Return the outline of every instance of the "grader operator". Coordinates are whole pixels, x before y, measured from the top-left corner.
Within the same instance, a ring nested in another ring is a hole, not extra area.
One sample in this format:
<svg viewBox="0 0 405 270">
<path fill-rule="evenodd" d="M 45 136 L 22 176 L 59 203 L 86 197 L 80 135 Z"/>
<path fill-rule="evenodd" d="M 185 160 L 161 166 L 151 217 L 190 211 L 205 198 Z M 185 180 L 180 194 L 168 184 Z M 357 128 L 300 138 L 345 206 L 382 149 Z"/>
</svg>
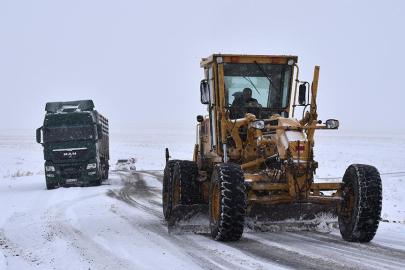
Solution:
<svg viewBox="0 0 405 270">
<path fill-rule="evenodd" d="M 299 80 L 298 56 L 233 55 L 215 54 L 203 59 L 199 65 L 204 69 L 205 79 L 200 82 L 201 103 L 207 105 L 208 116 L 197 116 L 197 142 L 194 149 L 193 161 L 171 160 L 167 148 L 163 187 L 163 212 L 170 228 L 189 218 L 199 212 L 207 212 L 209 219 L 211 236 L 216 240 L 227 241 L 240 239 L 244 229 L 246 216 L 266 216 L 279 220 L 293 217 L 298 219 L 311 216 L 321 211 L 333 211 L 337 213 L 339 226 L 342 237 L 348 241 L 366 242 L 371 241 L 376 233 L 379 224 L 382 202 L 382 191 L 380 174 L 375 167 L 361 164 L 353 164 L 348 167 L 341 182 L 316 183 L 313 178 L 319 163 L 314 160 L 314 133 L 316 129 L 338 129 L 339 121 L 332 119 L 324 121 L 318 120 L 316 99 L 318 86 L 319 66 L 315 67 L 312 84 Z M 296 107 L 302 108 L 302 118 L 299 120 L 294 117 Z"/>
</svg>

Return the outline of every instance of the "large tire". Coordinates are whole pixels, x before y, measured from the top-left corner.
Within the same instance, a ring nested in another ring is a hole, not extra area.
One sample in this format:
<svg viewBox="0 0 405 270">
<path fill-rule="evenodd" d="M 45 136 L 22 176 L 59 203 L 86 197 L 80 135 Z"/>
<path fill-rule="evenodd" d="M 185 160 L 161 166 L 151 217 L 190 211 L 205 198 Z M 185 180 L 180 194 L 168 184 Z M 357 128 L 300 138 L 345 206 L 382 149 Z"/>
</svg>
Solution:
<svg viewBox="0 0 405 270">
<path fill-rule="evenodd" d="M 172 191 L 171 185 L 173 177 L 174 167 L 177 161 L 178 160 L 171 160 L 167 162 L 167 163 L 164 170 L 163 182 L 162 195 L 162 200 L 163 214 L 165 219 L 167 220 L 169 219 L 172 208 L 172 202 L 171 189 Z"/>
<path fill-rule="evenodd" d="M 53 183 L 46 183 L 47 190 L 52 190 L 56 188 L 56 185 Z"/>
<path fill-rule="evenodd" d="M 102 183 L 102 177 L 100 174 L 100 177 L 92 183 L 94 186 L 100 186 Z"/>
<path fill-rule="evenodd" d="M 178 205 L 190 205 L 197 204 L 201 203 L 202 194 L 201 193 L 201 184 L 197 181 L 198 173 L 198 168 L 196 163 L 192 161 L 184 161 L 180 160 L 175 163 L 173 175 L 172 195 L 173 201 L 173 208 Z"/>
<path fill-rule="evenodd" d="M 243 170 L 239 165 L 231 163 L 222 163 L 215 166 L 212 176 L 210 188 L 209 205 L 210 227 L 212 238 L 219 241 L 235 241 L 240 239 L 243 233 L 247 202 L 246 188 L 244 184 L 244 174 Z"/>
<path fill-rule="evenodd" d="M 99 186 L 101 185 L 104 178 L 104 171 L 102 167 L 100 167 L 98 172 L 97 175 L 97 180 L 95 180 L 92 184 L 95 186 Z"/>
<path fill-rule="evenodd" d="M 382 187 L 380 175 L 377 169 L 373 166 L 358 164 L 353 164 L 348 167 L 343 178 L 344 185 L 343 186 L 342 200 L 338 207 L 338 217 L 340 232 L 344 240 L 352 242 L 368 242 L 372 240 L 375 235 L 378 228 L 381 213 L 382 203 Z"/>
<path fill-rule="evenodd" d="M 101 171 L 102 169 L 101 178 L 103 180 L 109 179 L 108 178 L 108 170 L 106 166 L 104 165 L 103 164 Z"/>
</svg>

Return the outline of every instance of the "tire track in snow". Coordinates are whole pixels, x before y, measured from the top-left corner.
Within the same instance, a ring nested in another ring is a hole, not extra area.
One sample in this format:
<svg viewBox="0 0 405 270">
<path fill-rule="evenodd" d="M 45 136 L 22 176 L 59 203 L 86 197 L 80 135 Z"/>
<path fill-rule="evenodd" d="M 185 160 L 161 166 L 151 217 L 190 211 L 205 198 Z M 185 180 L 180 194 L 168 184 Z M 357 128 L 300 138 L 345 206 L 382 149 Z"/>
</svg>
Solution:
<svg viewBox="0 0 405 270">
<path fill-rule="evenodd" d="M 66 237 L 72 241 L 72 246 L 76 247 L 85 258 L 99 269 L 136 269 L 142 267 L 132 262 L 128 262 L 124 259 L 119 257 L 114 253 L 106 249 L 101 245 L 88 237 L 75 227 L 67 220 L 63 218 L 67 211 L 72 205 L 82 202 L 96 196 L 87 196 L 80 198 L 80 200 L 65 201 L 57 205 L 56 206 L 58 216 L 62 218 L 57 218 L 54 225 L 54 230 L 55 234 L 62 233 Z"/>
<path fill-rule="evenodd" d="M 48 216 L 48 219 L 55 220 L 49 226 L 54 239 L 61 234 L 69 240 L 71 246 L 75 247 L 78 251 L 87 261 L 91 262 L 92 267 L 97 267 L 97 269 L 131 269 L 138 267 L 133 263 L 126 262 L 125 259 L 119 257 L 114 253 L 109 251 L 98 243 L 88 237 L 69 222 L 66 218 L 66 213 L 68 209 L 74 205 L 95 197 L 100 196 L 100 194 L 96 194 L 78 198 L 71 200 L 67 200 L 52 206 L 47 209 L 57 209 L 56 213 L 52 216 Z"/>
<path fill-rule="evenodd" d="M 342 240 L 340 236 L 329 234 L 324 234 L 317 232 L 301 232 L 299 233 L 293 233 L 287 236 L 296 239 L 300 239 L 305 243 L 311 243 L 310 247 L 317 247 L 319 251 L 324 251 L 326 256 L 330 253 L 329 250 L 333 250 L 337 253 L 344 254 L 345 259 L 349 259 L 350 262 L 354 264 L 359 264 L 359 259 L 365 259 L 361 265 L 361 266 L 366 265 L 368 269 L 376 269 L 380 268 L 385 269 L 405 269 L 405 251 L 383 246 L 373 242 L 367 243 L 355 243 Z"/>
<path fill-rule="evenodd" d="M 211 253 L 195 242 L 191 239 L 186 236 L 180 235 L 174 235 L 168 234 L 167 229 L 163 225 L 158 222 L 151 224 L 140 224 L 138 217 L 133 217 L 128 213 L 116 213 L 119 217 L 125 220 L 136 230 L 141 230 L 149 232 L 155 234 L 160 241 L 162 241 L 161 238 L 165 239 L 169 243 L 176 247 L 177 250 L 179 250 L 188 256 L 198 266 L 203 269 L 229 269 L 244 270 L 251 269 L 248 267 L 241 267 L 225 260 L 220 257 L 216 257 Z M 150 240 L 153 241 L 152 236 L 148 236 Z M 156 242 L 156 245 L 162 244 L 161 242 Z"/>
<path fill-rule="evenodd" d="M 77 228 L 72 225 L 66 217 L 66 213 L 70 207 L 103 194 L 95 194 L 67 200 L 64 200 L 45 208 L 37 207 L 30 209 L 30 212 L 16 213 L 7 221 L 13 225 L 14 229 L 8 229 L 9 233 L 21 234 L 14 236 L 18 241 L 12 241 L 0 235 L 0 239 L 4 239 L 13 252 L 15 257 L 16 250 L 20 256 L 34 267 L 41 269 L 45 267 L 55 267 L 59 260 L 55 258 L 62 255 L 55 251 L 55 246 L 58 242 L 58 250 L 68 251 L 73 249 L 73 252 L 78 255 L 74 260 L 81 261 L 82 265 L 88 264 L 93 269 L 115 269 L 124 270 L 137 268 L 136 264 L 130 263 L 124 259 L 119 257 L 88 237 Z M 41 200 L 45 200 L 50 197 L 44 195 L 36 204 L 41 205 Z M 26 226 L 27 221 L 33 222 L 31 226 Z M 23 240 L 23 244 L 17 244 Z M 48 193 L 50 191 L 43 191 Z"/>
<path fill-rule="evenodd" d="M 405 269 L 405 252 L 373 243 L 365 244 L 346 242 L 339 236 L 328 233 L 327 234 L 311 231 L 296 232 L 266 233 L 245 232 L 241 240 L 237 242 L 220 243 L 242 252 L 253 259 L 273 264 L 277 264 L 283 267 L 301 269 Z M 161 211 L 161 203 L 154 203 L 149 199 L 136 197 L 130 189 L 124 187 L 120 192 L 121 194 L 129 204 L 142 209 L 160 219 L 163 219 Z M 199 250 L 199 252 L 205 249 L 208 257 L 213 254 L 196 243 L 187 246 L 182 242 L 191 240 L 186 236 L 170 236 L 164 229 L 162 232 L 162 225 L 154 224 L 153 229 L 145 228 L 171 241 L 182 249 Z M 204 268 L 213 266 L 204 261 L 196 263 Z M 147 200 L 146 206 L 140 202 Z M 161 224 L 165 225 L 167 223 L 162 220 Z M 141 179 L 141 177 L 135 178 L 133 179 Z"/>
<path fill-rule="evenodd" d="M 130 205 L 147 213 L 155 217 L 156 219 L 156 223 L 150 224 L 141 224 L 137 218 L 128 213 L 116 213 L 121 218 L 125 220 L 135 228 L 139 230 L 139 228 L 153 233 L 165 239 L 186 254 L 200 267 L 203 269 L 230 269 L 243 270 L 252 269 L 253 265 L 245 267 L 231 262 L 221 257 L 214 254 L 202 246 L 186 235 L 172 235 L 168 233 L 161 208 L 161 203 L 157 204 L 147 196 L 138 197 L 139 192 L 135 192 L 134 184 L 130 182 L 135 181 L 142 181 L 142 177 L 131 177 L 129 182 L 125 175 L 119 175 L 124 179 L 125 186 L 118 191 L 109 190 L 107 194 L 109 196 L 123 201 Z"/>
<path fill-rule="evenodd" d="M 405 252 L 385 247 L 371 243 L 354 243 L 346 242 L 338 236 L 316 232 L 278 232 L 276 233 L 246 233 L 240 242 L 230 243 L 228 245 L 243 250 L 253 257 L 258 257 L 267 260 L 275 261 L 286 267 L 291 267 L 299 269 L 405 269 L 405 262 L 404 260 Z"/>
<path fill-rule="evenodd" d="M 315 254 L 308 255 L 303 253 L 302 250 L 298 249 L 291 245 L 292 248 L 283 246 L 281 242 L 276 242 L 272 244 L 267 241 L 263 241 L 261 236 L 255 236 L 247 232 L 239 241 L 224 243 L 224 244 L 239 250 L 252 257 L 253 258 L 279 265 L 283 267 L 294 269 L 309 269 L 313 270 L 324 269 L 360 269 L 355 267 L 333 262 L 326 257 L 320 257 Z"/>
<path fill-rule="evenodd" d="M 155 178 L 161 183 L 163 183 L 163 171 L 140 171 L 140 172 L 151 176 Z"/>
<path fill-rule="evenodd" d="M 4 230 L 0 228 L 0 248 L 5 256 L 7 262 L 10 259 L 7 257 L 18 257 L 23 259 L 23 260 L 29 264 L 34 265 L 39 265 L 44 263 L 40 257 L 33 253 L 28 249 L 27 248 L 12 241 L 4 235 Z"/>
<path fill-rule="evenodd" d="M 156 206 L 160 206 L 162 205 L 150 198 L 158 197 L 156 195 L 156 190 L 151 191 L 151 188 L 147 186 L 146 182 L 136 173 L 133 175 L 127 175 L 119 174 L 125 186 L 118 191 L 110 190 L 107 193 L 108 196 L 122 201 L 132 206 L 142 210 L 150 214 L 159 218 L 163 218 L 162 211 L 150 207 L 150 203 Z M 134 198 L 142 198 L 144 202 L 146 197 L 146 205 L 138 202 Z"/>
</svg>

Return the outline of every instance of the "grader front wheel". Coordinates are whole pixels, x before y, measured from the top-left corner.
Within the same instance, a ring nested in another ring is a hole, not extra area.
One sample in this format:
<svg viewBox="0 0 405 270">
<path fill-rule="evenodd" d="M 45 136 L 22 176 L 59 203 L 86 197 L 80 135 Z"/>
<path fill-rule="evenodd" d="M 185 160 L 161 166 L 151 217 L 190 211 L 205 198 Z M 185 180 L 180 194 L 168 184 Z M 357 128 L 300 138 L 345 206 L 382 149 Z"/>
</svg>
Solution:
<svg viewBox="0 0 405 270">
<path fill-rule="evenodd" d="M 239 240 L 243 233 L 246 210 L 247 205 L 243 170 L 239 165 L 230 163 L 223 163 L 215 166 L 211 181 L 209 203 L 210 228 L 212 238 L 219 241 L 232 241 Z"/>
<path fill-rule="evenodd" d="M 379 223 L 382 205 L 382 188 L 380 175 L 377 169 L 373 166 L 358 164 L 354 164 L 349 166 L 344 175 L 343 180 L 344 184 L 343 189 L 342 200 L 338 208 L 338 219 L 340 232 L 344 240 L 352 242 L 368 242 L 372 240 L 376 233 Z"/>
</svg>

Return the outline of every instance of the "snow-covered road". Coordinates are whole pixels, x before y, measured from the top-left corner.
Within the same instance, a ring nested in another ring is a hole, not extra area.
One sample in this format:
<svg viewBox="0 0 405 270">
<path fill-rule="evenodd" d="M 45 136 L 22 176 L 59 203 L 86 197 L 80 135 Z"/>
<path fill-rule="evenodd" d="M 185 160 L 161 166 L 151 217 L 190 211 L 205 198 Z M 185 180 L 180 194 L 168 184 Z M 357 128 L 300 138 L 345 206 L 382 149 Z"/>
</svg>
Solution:
<svg viewBox="0 0 405 270">
<path fill-rule="evenodd" d="M 0 132 L 0 178 L 0 270 L 61 269 L 213 269 L 405 269 L 405 176 L 401 174 L 383 176 L 383 200 L 382 221 L 373 241 L 367 244 L 349 243 L 342 240 L 338 230 L 323 225 L 312 231 L 258 231 L 246 230 L 240 242 L 215 242 L 206 234 L 167 234 L 167 222 L 163 218 L 161 205 L 162 171 L 164 164 L 164 148 L 169 146 L 173 158 L 190 159 L 194 143 L 194 131 L 143 130 L 125 131 L 111 136 L 111 166 L 119 158 L 134 157 L 138 159 L 137 172 L 111 171 L 109 180 L 98 187 L 77 187 L 46 190 L 44 178 L 42 150 L 30 133 Z M 317 177 L 341 177 L 349 163 L 363 163 L 374 165 L 383 173 L 404 171 L 405 135 L 363 134 L 338 134 L 322 132 L 317 134 L 316 158 L 320 163 Z"/>
<path fill-rule="evenodd" d="M 178 235 L 168 234 L 161 208 L 161 189 L 162 171 L 116 172 L 111 173 L 111 178 L 100 187 L 85 187 L 63 188 L 49 191 L 45 190 L 42 177 L 38 176 L 22 178 L 17 182 L 10 180 L 10 185 L 1 188 L 8 188 L 8 200 L 1 199 L 14 212 L 3 222 L 0 234 L 0 246 L 3 254 L 0 260 L 0 269 L 168 269 L 405 269 L 405 232 L 402 224 L 394 224 L 382 223 L 375 240 L 368 244 L 350 243 L 343 241 L 338 232 L 300 231 L 262 232 L 246 231 L 240 241 L 226 243 L 213 241 L 207 234 L 186 234 Z"/>
</svg>

